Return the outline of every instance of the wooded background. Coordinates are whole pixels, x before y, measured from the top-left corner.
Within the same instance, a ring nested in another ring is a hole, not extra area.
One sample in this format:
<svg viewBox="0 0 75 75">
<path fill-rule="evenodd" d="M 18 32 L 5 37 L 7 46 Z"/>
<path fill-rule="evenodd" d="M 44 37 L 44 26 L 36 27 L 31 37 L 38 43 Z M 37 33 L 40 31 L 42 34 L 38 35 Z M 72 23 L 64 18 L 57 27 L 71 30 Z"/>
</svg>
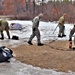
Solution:
<svg viewBox="0 0 75 75">
<path fill-rule="evenodd" d="M 51 0 L 46 3 L 44 2 L 47 0 L 41 0 L 43 1 L 37 0 L 38 1 L 36 2 L 36 0 L 31 0 L 33 1 L 29 0 L 0 0 L 0 15 L 13 15 L 15 19 L 21 19 L 22 21 L 22 19 L 26 20 L 30 20 L 41 12 L 44 14 L 43 20 L 48 21 L 57 21 L 58 20 L 61 15 L 62 17 L 62 15 L 64 12 L 67 13 L 67 20 L 66 18 L 67 22 L 73 23 L 71 22 L 75 22 L 75 1 L 73 0 Z M 35 3 L 39 3 L 41 3 L 39 5 Z"/>
</svg>

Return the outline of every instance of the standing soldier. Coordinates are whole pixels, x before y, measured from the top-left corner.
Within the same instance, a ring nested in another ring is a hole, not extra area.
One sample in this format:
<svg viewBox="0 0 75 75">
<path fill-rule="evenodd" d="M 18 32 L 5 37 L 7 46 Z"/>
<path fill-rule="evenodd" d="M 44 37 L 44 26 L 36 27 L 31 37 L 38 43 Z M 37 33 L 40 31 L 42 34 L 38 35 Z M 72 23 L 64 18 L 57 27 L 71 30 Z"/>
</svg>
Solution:
<svg viewBox="0 0 75 75">
<path fill-rule="evenodd" d="M 39 15 L 34 18 L 32 22 L 33 22 L 32 30 L 32 34 L 29 39 L 28 44 L 33 45 L 31 41 L 32 41 L 32 40 L 36 35 L 37 39 L 38 44 L 37 42 L 38 47 L 39 46 L 41 46 L 45 45 L 41 43 L 40 40 L 40 32 L 38 28 L 39 27 L 39 23 L 40 19 L 44 16 L 43 15 L 41 12 Z"/>
<path fill-rule="evenodd" d="M 8 22 L 5 20 L 0 20 L 0 28 L 1 38 L 0 39 L 2 39 L 3 41 L 4 37 L 3 31 L 5 30 L 7 34 L 9 40 L 10 38 L 9 29 Z"/>
<path fill-rule="evenodd" d="M 65 28 L 64 23 L 65 23 L 66 13 L 64 13 L 62 17 L 61 16 L 58 22 L 59 30 L 58 38 L 59 37 L 66 37 L 66 35 L 64 33 Z"/>
</svg>

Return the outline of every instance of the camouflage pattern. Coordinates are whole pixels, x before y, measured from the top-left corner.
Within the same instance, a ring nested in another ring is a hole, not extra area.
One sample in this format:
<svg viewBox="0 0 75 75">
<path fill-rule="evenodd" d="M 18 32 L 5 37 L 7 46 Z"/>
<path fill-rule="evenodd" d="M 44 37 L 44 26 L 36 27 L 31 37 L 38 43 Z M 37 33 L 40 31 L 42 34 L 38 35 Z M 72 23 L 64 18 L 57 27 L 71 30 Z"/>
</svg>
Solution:
<svg viewBox="0 0 75 75">
<path fill-rule="evenodd" d="M 39 16 L 38 16 L 34 18 L 32 22 L 33 22 L 33 26 L 32 27 L 33 29 L 36 28 L 38 29 L 39 25 L 39 19 L 40 21 Z"/>
<path fill-rule="evenodd" d="M 75 24 L 74 26 L 71 30 L 69 35 L 69 39 L 71 42 L 72 38 L 72 37 L 75 31 Z"/>
<path fill-rule="evenodd" d="M 7 30 L 9 30 L 8 22 L 5 20 L 0 20 L 0 25 L 1 23 L 0 27 L 0 31 Z"/>
<path fill-rule="evenodd" d="M 39 23 L 40 19 L 38 15 L 37 17 L 34 18 L 32 22 L 33 22 L 32 30 L 32 34 L 29 39 L 29 41 L 33 41 L 32 40 L 36 35 L 38 43 L 42 43 L 40 41 L 40 32 L 38 28 L 39 27 Z"/>
<path fill-rule="evenodd" d="M 5 20 L 0 20 L 0 30 L 2 38 L 4 39 L 3 31 L 5 30 L 9 39 L 10 39 L 9 28 L 8 22 Z"/>
<path fill-rule="evenodd" d="M 59 34 L 57 35 L 61 35 L 59 36 L 64 35 L 65 25 L 64 27 L 65 19 L 63 15 L 62 18 L 61 16 L 58 22 L 59 30 Z"/>
<path fill-rule="evenodd" d="M 65 19 L 63 15 L 62 18 L 61 16 L 58 22 L 58 25 L 64 25 L 65 21 Z"/>
</svg>

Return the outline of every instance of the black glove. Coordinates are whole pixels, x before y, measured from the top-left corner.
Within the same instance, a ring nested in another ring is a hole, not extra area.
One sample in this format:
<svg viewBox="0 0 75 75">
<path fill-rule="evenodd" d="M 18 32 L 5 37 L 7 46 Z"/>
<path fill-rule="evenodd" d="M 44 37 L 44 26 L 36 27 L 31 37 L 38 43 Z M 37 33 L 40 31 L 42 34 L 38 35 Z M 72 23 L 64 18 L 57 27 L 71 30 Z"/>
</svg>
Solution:
<svg viewBox="0 0 75 75">
<path fill-rule="evenodd" d="M 33 31 L 37 30 L 35 29 L 37 28 L 33 28 Z"/>
</svg>

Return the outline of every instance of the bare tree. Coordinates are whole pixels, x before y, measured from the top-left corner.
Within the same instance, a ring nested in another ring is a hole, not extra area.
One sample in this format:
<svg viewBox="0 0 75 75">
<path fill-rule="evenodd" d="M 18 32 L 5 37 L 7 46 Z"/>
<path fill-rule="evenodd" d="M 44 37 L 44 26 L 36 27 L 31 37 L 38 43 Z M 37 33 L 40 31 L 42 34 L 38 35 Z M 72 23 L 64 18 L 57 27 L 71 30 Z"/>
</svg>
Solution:
<svg viewBox="0 0 75 75">
<path fill-rule="evenodd" d="M 43 12 L 43 1 L 45 0 L 42 0 L 42 14 Z"/>
<path fill-rule="evenodd" d="M 33 17 L 35 14 L 35 0 L 33 0 Z"/>
<path fill-rule="evenodd" d="M 16 1 L 17 0 L 14 0 L 15 10 L 16 11 L 15 15 L 17 15 L 21 13 L 21 9 L 20 0 Z"/>
</svg>

